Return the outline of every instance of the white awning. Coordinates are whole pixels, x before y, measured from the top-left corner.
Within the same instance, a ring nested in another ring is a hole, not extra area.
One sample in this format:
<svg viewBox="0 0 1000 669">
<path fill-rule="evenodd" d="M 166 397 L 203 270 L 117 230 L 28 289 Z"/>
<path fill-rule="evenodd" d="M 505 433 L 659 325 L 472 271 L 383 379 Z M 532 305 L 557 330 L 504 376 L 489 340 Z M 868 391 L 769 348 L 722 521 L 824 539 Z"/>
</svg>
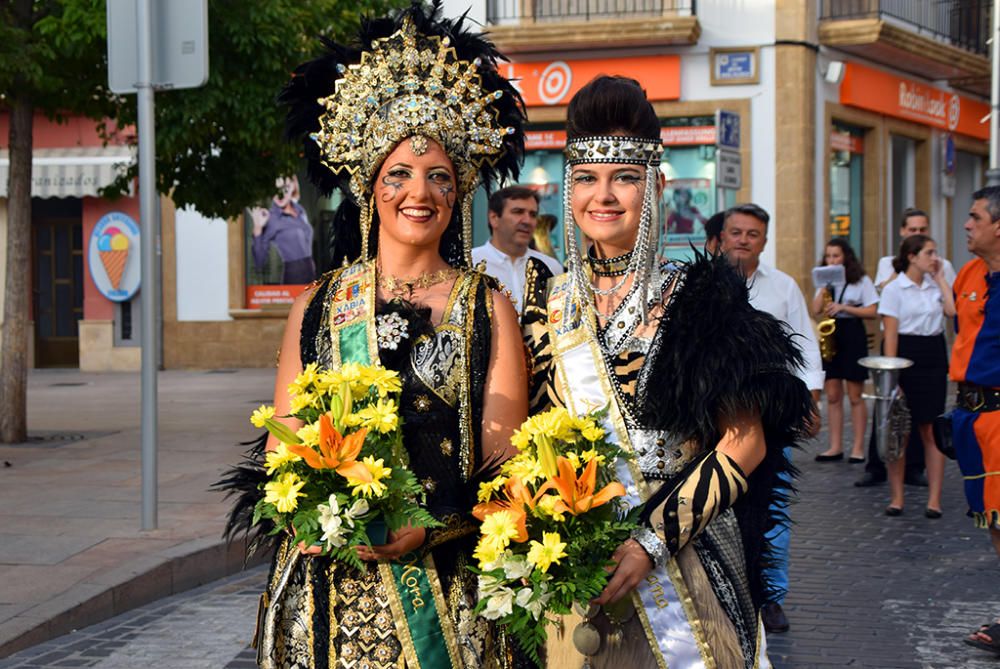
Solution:
<svg viewBox="0 0 1000 669">
<path fill-rule="evenodd" d="M 97 196 L 100 189 L 113 183 L 120 171 L 126 169 L 134 159 L 132 150 L 125 146 L 108 146 L 104 147 L 82 147 L 39 149 L 33 150 L 31 196 L 40 198 Z M 10 163 L 8 150 L 0 150 L 0 198 L 6 198 Z"/>
</svg>

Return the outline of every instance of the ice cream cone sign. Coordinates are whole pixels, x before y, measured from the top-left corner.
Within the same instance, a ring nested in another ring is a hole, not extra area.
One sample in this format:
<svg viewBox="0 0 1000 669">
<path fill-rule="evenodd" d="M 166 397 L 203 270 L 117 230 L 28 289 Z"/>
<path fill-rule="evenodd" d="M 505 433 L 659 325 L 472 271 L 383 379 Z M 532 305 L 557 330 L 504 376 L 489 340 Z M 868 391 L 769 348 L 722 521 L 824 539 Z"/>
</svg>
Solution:
<svg viewBox="0 0 1000 669">
<path fill-rule="evenodd" d="M 115 212 L 101 218 L 90 237 L 91 247 L 88 256 L 91 275 L 99 290 L 109 299 L 116 301 L 124 301 L 131 298 L 138 288 L 139 274 L 138 269 L 138 256 L 139 228 L 132 219 L 123 214 Z"/>
</svg>

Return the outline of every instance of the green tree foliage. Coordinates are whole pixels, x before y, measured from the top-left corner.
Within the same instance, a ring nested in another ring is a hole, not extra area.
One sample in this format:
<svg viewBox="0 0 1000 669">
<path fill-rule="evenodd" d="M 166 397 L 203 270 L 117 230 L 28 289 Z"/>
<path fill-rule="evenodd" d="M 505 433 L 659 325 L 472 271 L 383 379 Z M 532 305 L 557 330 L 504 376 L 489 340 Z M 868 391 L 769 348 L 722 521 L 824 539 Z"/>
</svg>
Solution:
<svg viewBox="0 0 1000 669">
<path fill-rule="evenodd" d="M 274 98 L 298 63 L 320 54 L 319 35 L 349 40 L 362 14 L 379 14 L 402 0 L 210 0 L 209 5 L 210 76 L 206 85 L 196 89 L 159 92 L 155 97 L 157 189 L 171 196 L 179 207 L 192 205 L 205 216 L 234 217 L 248 204 L 272 195 L 276 176 L 295 172 L 299 149 L 284 142 L 282 134 L 283 115 Z M 135 96 L 116 96 L 107 89 L 106 0 L 0 0 L 0 111 L 10 115 L 10 179 L 8 191 L 7 267 L 0 374 L 0 441 L 15 442 L 25 439 L 28 289 L 26 273 L 19 269 L 29 266 L 31 209 L 30 192 L 32 119 L 37 112 L 55 119 L 77 116 L 92 117 L 109 140 L 117 128 L 134 128 L 137 110 Z M 137 174 L 135 166 L 104 193 L 110 197 L 127 191 Z"/>
</svg>

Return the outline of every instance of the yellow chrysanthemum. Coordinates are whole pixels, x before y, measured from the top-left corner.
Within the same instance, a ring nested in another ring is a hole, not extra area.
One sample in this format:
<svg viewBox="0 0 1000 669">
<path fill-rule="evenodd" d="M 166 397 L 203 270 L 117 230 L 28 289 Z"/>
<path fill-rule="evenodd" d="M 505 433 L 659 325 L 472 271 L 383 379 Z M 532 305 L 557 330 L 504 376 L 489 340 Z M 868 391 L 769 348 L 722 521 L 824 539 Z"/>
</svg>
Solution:
<svg viewBox="0 0 1000 669">
<path fill-rule="evenodd" d="M 289 451 L 285 443 L 279 443 L 276 450 L 266 452 L 265 460 L 266 474 L 271 475 L 282 466 L 288 463 L 299 461 L 303 459 L 298 455 Z"/>
<path fill-rule="evenodd" d="M 316 446 L 319 442 L 319 424 L 318 423 L 309 424 L 305 425 L 296 432 L 296 435 L 301 439 L 303 444 L 309 446 Z"/>
<path fill-rule="evenodd" d="M 262 405 L 256 410 L 255 410 L 251 416 L 250 421 L 256 428 L 263 428 L 267 419 L 272 418 L 275 414 L 275 410 L 274 406 Z"/>
<path fill-rule="evenodd" d="M 273 504 L 279 513 L 289 513 L 295 510 L 297 506 L 297 498 L 303 495 L 300 491 L 306 482 L 294 473 L 287 473 L 275 480 L 265 484 L 265 502 Z"/>
<path fill-rule="evenodd" d="M 362 382 L 367 386 L 374 386 L 378 392 L 379 396 L 383 398 L 392 393 L 397 393 L 401 392 L 401 381 L 398 374 L 395 370 L 391 370 L 378 366 L 366 367 L 362 375 Z"/>
<path fill-rule="evenodd" d="M 584 463 L 588 463 L 592 460 L 596 460 L 599 464 L 605 463 L 606 457 L 603 455 L 598 453 L 597 450 L 592 448 L 587 450 L 580 453 L 580 457 Z"/>
<path fill-rule="evenodd" d="M 518 536 L 519 532 L 516 520 L 511 512 L 502 510 L 492 513 L 484 518 L 481 528 L 481 532 L 484 539 L 492 543 L 499 550 L 505 549 L 509 544 L 512 539 Z"/>
<path fill-rule="evenodd" d="M 517 429 L 511 438 L 511 442 L 519 451 L 523 451 L 528 448 L 532 440 L 532 434 L 530 429 Z"/>
<path fill-rule="evenodd" d="M 316 363 L 309 363 L 305 368 L 293 381 L 288 387 L 289 396 L 299 395 L 309 391 L 311 386 L 314 384 L 317 378 L 318 368 Z"/>
<path fill-rule="evenodd" d="M 380 497 L 386 491 L 387 485 L 381 481 L 391 475 L 392 469 L 384 466 L 384 459 L 375 460 L 374 456 L 367 456 L 361 461 L 369 472 L 372 480 L 367 482 L 349 477 L 347 477 L 347 482 L 352 488 L 352 495 L 366 497 Z"/>
<path fill-rule="evenodd" d="M 364 366 L 355 362 L 346 362 L 341 366 L 339 371 L 341 380 L 352 384 L 361 383 L 364 372 Z"/>
<path fill-rule="evenodd" d="M 543 477 L 543 473 L 541 465 L 536 458 L 523 453 L 507 461 L 501 468 L 502 473 L 509 476 L 514 476 L 518 478 L 526 485 L 532 485 L 534 482 Z"/>
<path fill-rule="evenodd" d="M 335 393 L 339 388 L 342 381 L 341 375 L 336 372 L 330 371 L 324 371 L 317 374 L 314 383 L 315 391 L 319 394 L 328 394 L 332 389 Z"/>
<path fill-rule="evenodd" d="M 565 549 L 567 544 L 561 541 L 560 535 L 556 532 L 543 532 L 543 542 L 531 541 L 529 551 L 527 557 L 528 562 L 532 564 L 543 572 L 547 572 L 548 568 L 554 563 L 558 564 L 561 558 L 566 557 Z"/>
<path fill-rule="evenodd" d="M 538 435 L 543 435 L 553 440 L 575 442 L 577 437 L 574 427 L 574 419 L 565 408 L 557 407 L 536 416 L 532 418 L 535 434 L 535 440 L 538 444 Z"/>
<path fill-rule="evenodd" d="M 499 491 L 507 480 L 505 476 L 498 476 L 490 481 L 481 483 L 477 495 L 478 501 L 484 503 L 490 500 L 495 493 Z"/>
<path fill-rule="evenodd" d="M 396 430 L 399 422 L 396 402 L 390 399 L 388 400 L 379 399 L 375 404 L 372 404 L 356 412 L 357 417 L 361 420 L 361 424 L 370 429 L 385 434 Z"/>
<path fill-rule="evenodd" d="M 497 547 L 492 541 L 485 537 L 482 537 L 477 544 L 472 556 L 478 561 L 480 569 L 484 569 L 486 565 L 495 562 L 500 555 L 503 549 Z"/>
<path fill-rule="evenodd" d="M 564 455 L 571 464 L 574 469 L 579 469 L 582 467 L 581 460 L 580 456 L 575 452 L 569 452 Z"/>
<path fill-rule="evenodd" d="M 289 410 L 291 414 L 295 414 L 304 409 L 314 405 L 317 399 L 315 394 L 311 393 L 300 393 L 291 398 Z"/>
<path fill-rule="evenodd" d="M 536 509 L 543 514 L 548 516 L 557 522 L 563 522 L 565 519 L 565 513 L 559 510 L 558 505 L 560 498 L 556 495 L 545 495 L 541 497 L 536 505 Z"/>
<path fill-rule="evenodd" d="M 591 424 L 581 429 L 581 434 L 584 439 L 591 442 L 599 441 L 604 438 L 605 434 L 604 429 L 592 423 Z"/>
</svg>

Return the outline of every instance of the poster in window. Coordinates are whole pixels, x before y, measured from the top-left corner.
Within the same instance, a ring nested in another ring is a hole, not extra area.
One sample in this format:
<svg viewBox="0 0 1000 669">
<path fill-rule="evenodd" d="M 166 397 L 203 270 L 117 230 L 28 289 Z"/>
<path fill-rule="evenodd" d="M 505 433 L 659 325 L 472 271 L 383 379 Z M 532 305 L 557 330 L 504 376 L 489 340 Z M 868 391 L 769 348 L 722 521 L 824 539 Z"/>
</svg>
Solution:
<svg viewBox="0 0 1000 669">
<path fill-rule="evenodd" d="M 276 192 L 270 201 L 247 209 L 245 213 L 247 224 L 247 308 L 257 308 L 290 303 L 317 275 L 313 253 L 314 231 L 305 208 L 302 204 L 298 178 L 292 175 L 276 179 Z"/>
<path fill-rule="evenodd" d="M 700 249 L 705 241 L 704 224 L 715 211 L 711 179 L 702 178 L 679 178 L 667 180 L 661 201 L 660 221 L 661 227 L 661 259 L 682 259 L 688 257 L 691 244 Z"/>
</svg>

